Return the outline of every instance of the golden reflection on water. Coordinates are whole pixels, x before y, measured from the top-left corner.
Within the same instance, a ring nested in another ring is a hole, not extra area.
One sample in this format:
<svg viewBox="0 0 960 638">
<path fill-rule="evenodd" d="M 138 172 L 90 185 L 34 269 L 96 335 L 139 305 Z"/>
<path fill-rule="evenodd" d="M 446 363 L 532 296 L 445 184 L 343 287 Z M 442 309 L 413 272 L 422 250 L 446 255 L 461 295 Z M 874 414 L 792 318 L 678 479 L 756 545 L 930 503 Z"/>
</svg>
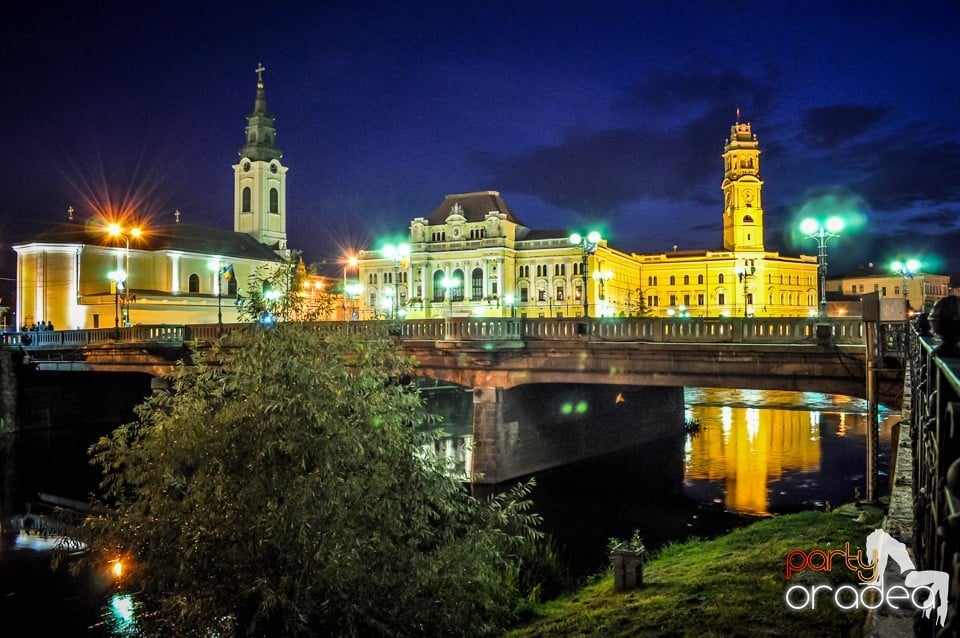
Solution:
<svg viewBox="0 0 960 638">
<path fill-rule="evenodd" d="M 688 437 L 685 450 L 685 478 L 687 482 L 700 480 L 723 485 L 725 509 L 750 514 L 766 514 L 770 512 L 770 483 L 780 479 L 787 473 L 818 473 L 821 469 L 823 436 L 836 437 L 846 441 L 866 441 L 866 414 L 809 411 L 801 409 L 734 407 L 727 405 L 690 405 L 685 418 L 699 421 L 699 433 Z M 881 422 L 880 437 L 889 437 L 890 414 Z"/>
</svg>

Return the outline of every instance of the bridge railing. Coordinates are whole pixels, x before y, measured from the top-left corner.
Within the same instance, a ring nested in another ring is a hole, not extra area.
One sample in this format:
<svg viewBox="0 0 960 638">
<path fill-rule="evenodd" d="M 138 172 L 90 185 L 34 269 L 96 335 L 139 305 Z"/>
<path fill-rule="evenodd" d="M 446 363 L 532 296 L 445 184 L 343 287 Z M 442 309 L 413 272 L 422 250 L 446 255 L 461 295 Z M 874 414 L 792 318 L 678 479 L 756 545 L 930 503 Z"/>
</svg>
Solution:
<svg viewBox="0 0 960 638">
<path fill-rule="evenodd" d="M 388 334 L 408 340 L 501 341 L 551 340 L 584 340 L 681 343 L 814 344 L 823 339 L 816 320 L 800 318 L 592 318 L 587 320 L 574 318 L 488 318 L 455 317 L 434 319 L 411 319 L 398 322 L 376 321 L 320 322 L 316 325 L 335 330 L 346 330 L 359 335 Z M 190 325 L 144 325 L 120 328 L 2 333 L 0 344 L 11 346 L 66 348 L 123 342 L 181 345 L 185 342 L 210 342 L 247 324 L 194 324 Z M 864 344 L 864 329 L 860 318 L 832 318 L 827 322 L 832 344 Z"/>
<path fill-rule="evenodd" d="M 960 587 L 960 356 L 946 356 L 938 349 L 940 339 L 913 331 L 910 337 L 910 381 L 911 397 L 910 430 L 913 447 L 914 551 L 919 570 L 941 570 L 950 575 L 950 599 L 956 601 Z M 937 635 L 960 635 L 960 617 L 952 611 L 947 617 L 947 625 Z"/>
</svg>

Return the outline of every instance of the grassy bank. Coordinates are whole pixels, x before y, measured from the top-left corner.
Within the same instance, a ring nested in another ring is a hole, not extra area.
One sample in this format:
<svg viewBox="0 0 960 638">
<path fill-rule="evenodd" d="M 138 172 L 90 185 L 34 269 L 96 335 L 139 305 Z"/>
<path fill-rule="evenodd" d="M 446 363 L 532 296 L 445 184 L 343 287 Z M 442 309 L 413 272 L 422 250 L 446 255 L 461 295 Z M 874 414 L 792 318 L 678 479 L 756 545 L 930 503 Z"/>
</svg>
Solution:
<svg viewBox="0 0 960 638">
<path fill-rule="evenodd" d="M 795 575 L 789 583 L 785 578 L 785 556 L 791 551 L 843 549 L 848 540 L 853 552 L 863 547 L 866 534 L 879 525 L 879 513 L 874 509 L 867 523 L 858 522 L 852 517 L 860 512 L 848 506 L 834 513 L 806 512 L 766 519 L 712 541 L 694 541 L 668 546 L 645 565 L 643 587 L 623 594 L 613 592 L 613 578 L 609 574 L 565 597 L 536 606 L 528 622 L 507 635 L 512 638 L 591 635 L 610 636 L 860 636 L 864 612 L 837 610 L 831 599 L 818 600 L 817 610 L 792 611 L 783 600 L 789 585 L 827 582 L 858 584 L 857 578 L 838 560 L 831 575 L 806 571 Z"/>
</svg>

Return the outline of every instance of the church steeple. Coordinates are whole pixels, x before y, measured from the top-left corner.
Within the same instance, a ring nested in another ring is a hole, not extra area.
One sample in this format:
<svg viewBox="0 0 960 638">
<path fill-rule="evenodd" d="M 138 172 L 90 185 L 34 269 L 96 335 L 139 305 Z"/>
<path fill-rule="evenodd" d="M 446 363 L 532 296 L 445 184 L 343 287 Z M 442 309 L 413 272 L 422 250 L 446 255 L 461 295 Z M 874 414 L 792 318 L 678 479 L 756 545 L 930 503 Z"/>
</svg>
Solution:
<svg viewBox="0 0 960 638">
<path fill-rule="evenodd" d="M 258 76 L 256 98 L 253 112 L 247 116 L 246 138 L 247 142 L 240 150 L 239 154 L 252 160 L 261 160 L 268 161 L 282 158 L 282 152 L 275 146 L 276 133 L 275 118 L 267 109 L 262 73 L 266 70 L 261 63 L 255 70 Z"/>
<path fill-rule="evenodd" d="M 724 178 L 721 186 L 724 196 L 723 229 L 724 249 L 732 251 L 753 251 L 762 252 L 764 248 L 763 213 L 761 195 L 763 182 L 759 179 L 759 160 L 760 150 L 756 135 L 752 133 L 750 123 L 741 123 L 738 109 L 736 122 L 731 128 L 730 138 L 726 140 L 723 154 L 724 166 Z"/>
<path fill-rule="evenodd" d="M 277 250 L 286 250 L 286 197 L 285 178 L 288 169 L 281 164 L 282 152 L 275 144 L 276 138 L 275 118 L 267 109 L 263 78 L 264 65 L 259 64 L 255 70 L 257 74 L 257 91 L 253 113 L 247 116 L 248 123 L 245 130 L 246 144 L 239 150 L 240 162 L 233 166 L 235 177 L 235 231 L 250 234 L 262 243 L 273 246 Z"/>
</svg>

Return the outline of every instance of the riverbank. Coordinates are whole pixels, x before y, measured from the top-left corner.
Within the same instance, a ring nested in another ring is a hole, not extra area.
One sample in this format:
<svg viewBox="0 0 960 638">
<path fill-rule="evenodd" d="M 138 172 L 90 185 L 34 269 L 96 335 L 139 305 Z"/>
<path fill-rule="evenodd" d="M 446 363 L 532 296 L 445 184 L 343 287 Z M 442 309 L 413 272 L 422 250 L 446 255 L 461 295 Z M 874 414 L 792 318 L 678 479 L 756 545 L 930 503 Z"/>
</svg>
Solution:
<svg viewBox="0 0 960 638">
<path fill-rule="evenodd" d="M 812 610 L 793 611 L 786 604 L 784 598 L 787 588 L 795 583 L 809 585 L 826 581 L 857 584 L 858 579 L 840 560 L 835 560 L 830 574 L 802 570 L 786 581 L 785 558 L 792 550 L 844 550 L 848 541 L 853 553 L 864 546 L 866 535 L 880 524 L 880 511 L 874 508 L 846 506 L 831 513 L 809 511 L 770 518 L 737 530 L 716 539 L 668 545 L 645 564 L 641 588 L 615 594 L 612 574 L 607 573 L 572 594 L 534 606 L 526 623 L 506 634 L 511 638 L 582 635 L 613 636 L 861 636 L 865 612 L 837 610 L 832 599 Z"/>
</svg>

